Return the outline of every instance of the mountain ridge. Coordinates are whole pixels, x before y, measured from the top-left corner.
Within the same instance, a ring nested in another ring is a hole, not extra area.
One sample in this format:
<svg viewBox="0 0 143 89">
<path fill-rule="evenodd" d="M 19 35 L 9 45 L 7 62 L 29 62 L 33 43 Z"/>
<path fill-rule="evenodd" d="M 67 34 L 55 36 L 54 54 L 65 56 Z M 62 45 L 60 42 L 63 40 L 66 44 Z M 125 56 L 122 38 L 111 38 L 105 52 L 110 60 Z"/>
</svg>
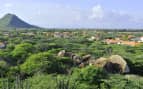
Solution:
<svg viewBox="0 0 143 89">
<path fill-rule="evenodd" d="M 0 19 L 0 27 L 7 27 L 12 28 L 10 27 L 15 28 L 38 28 L 38 27 L 30 24 L 22 20 L 17 16 L 14 14 L 9 13 L 5 15 Z"/>
</svg>

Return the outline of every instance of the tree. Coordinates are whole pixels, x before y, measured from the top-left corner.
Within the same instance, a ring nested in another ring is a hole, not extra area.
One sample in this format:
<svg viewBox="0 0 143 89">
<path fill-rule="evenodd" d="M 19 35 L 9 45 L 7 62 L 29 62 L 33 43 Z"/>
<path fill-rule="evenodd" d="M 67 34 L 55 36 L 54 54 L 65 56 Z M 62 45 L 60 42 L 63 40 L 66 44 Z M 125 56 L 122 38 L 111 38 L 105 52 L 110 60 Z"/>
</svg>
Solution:
<svg viewBox="0 0 143 89">
<path fill-rule="evenodd" d="M 48 52 L 39 52 L 41 53 L 34 54 L 27 58 L 25 62 L 26 63 L 23 63 L 20 67 L 22 72 L 29 73 L 27 74 L 32 74 L 38 72 L 53 73 L 62 73 L 64 71 L 63 67 L 64 69 L 64 65 L 59 62 L 58 61 L 56 57 Z"/>
<path fill-rule="evenodd" d="M 8 71 L 9 67 L 5 61 L 0 61 L 0 76 L 2 77 L 6 76 L 6 75 Z"/>
<path fill-rule="evenodd" d="M 97 68 L 93 66 L 87 66 L 87 67 L 80 69 L 78 69 L 74 70 L 73 75 L 72 73 L 73 76 L 76 80 L 82 82 L 80 83 L 84 83 L 92 85 L 96 84 L 99 89 L 101 86 L 100 84 L 102 83 L 102 79 L 106 78 L 107 76 L 107 74 L 103 69 Z"/>
<path fill-rule="evenodd" d="M 11 53 L 12 57 L 16 59 L 16 61 L 19 61 L 20 63 L 24 62 L 25 58 L 31 53 L 32 53 L 33 48 L 32 44 L 28 43 L 23 43 L 16 45 L 14 49 Z"/>
</svg>

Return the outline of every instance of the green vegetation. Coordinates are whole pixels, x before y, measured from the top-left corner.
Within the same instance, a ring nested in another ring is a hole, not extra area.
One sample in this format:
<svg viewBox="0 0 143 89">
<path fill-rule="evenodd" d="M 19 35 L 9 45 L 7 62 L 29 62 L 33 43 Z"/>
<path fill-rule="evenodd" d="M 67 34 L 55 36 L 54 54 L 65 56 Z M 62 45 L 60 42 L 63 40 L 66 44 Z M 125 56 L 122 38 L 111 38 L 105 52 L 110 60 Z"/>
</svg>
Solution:
<svg viewBox="0 0 143 89">
<path fill-rule="evenodd" d="M 43 29 L 39 30 L 35 30 L 32 28 L 30 29 L 24 29 L 4 30 L 4 29 L 0 31 L 0 42 L 5 44 L 5 47 L 0 48 L 0 89 L 143 89 L 143 44 L 141 43 L 137 46 L 132 46 L 120 44 L 106 44 L 105 39 L 113 39 L 118 38 L 123 39 L 129 42 L 128 35 L 132 35 L 136 37 L 143 36 L 143 32 L 120 32 L 106 31 L 84 30 L 67 30 L 69 31 L 61 30 L 47 30 Z M 95 60 L 101 57 L 108 57 L 112 55 L 120 55 L 126 60 L 131 72 L 127 74 L 112 74 L 108 72 L 103 68 L 100 68 L 93 65 L 92 66 L 87 63 L 81 67 L 74 64 L 76 58 L 82 58 L 90 53 L 92 59 Z M 72 56 L 63 56 L 59 57 L 58 54 L 61 50 L 66 50 Z M 93 40 L 87 40 L 93 36 L 97 38 Z"/>
</svg>

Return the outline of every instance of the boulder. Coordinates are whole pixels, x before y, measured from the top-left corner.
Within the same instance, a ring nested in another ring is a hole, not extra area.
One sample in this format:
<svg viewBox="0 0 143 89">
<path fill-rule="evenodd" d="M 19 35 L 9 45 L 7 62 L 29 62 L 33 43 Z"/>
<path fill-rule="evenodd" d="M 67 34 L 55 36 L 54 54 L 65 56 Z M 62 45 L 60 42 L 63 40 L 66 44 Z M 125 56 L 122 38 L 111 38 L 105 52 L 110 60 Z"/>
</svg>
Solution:
<svg viewBox="0 0 143 89">
<path fill-rule="evenodd" d="M 95 67 L 100 67 L 104 68 L 107 72 L 114 73 L 126 73 L 130 72 L 130 70 L 128 66 L 126 61 L 120 56 L 118 55 L 113 55 L 108 58 L 104 58 L 102 57 L 92 62 L 91 64 L 97 66 Z"/>
<path fill-rule="evenodd" d="M 79 65 L 81 62 L 81 57 L 77 55 L 73 55 L 72 58 L 73 61 L 75 65 Z"/>
<path fill-rule="evenodd" d="M 65 50 L 61 50 L 58 54 L 58 57 L 64 57 L 66 52 Z"/>
<path fill-rule="evenodd" d="M 80 62 L 79 67 L 82 68 L 88 65 L 89 65 L 89 63 L 91 59 L 91 55 L 89 54 L 87 55 L 86 55 L 82 57 L 81 58 Z"/>
<path fill-rule="evenodd" d="M 107 61 L 107 58 L 101 57 L 101 58 L 94 60 L 90 60 L 89 65 L 93 65 L 97 67 L 104 67 Z"/>
<path fill-rule="evenodd" d="M 91 55 L 89 54 L 82 57 L 82 62 L 86 62 L 90 60 L 91 59 Z"/>
<path fill-rule="evenodd" d="M 127 73 L 130 72 L 129 68 L 126 61 L 120 56 L 118 55 L 112 55 L 111 58 L 110 56 L 107 62 L 107 63 L 118 64 L 119 65 L 118 68 L 120 65 L 121 71 L 119 72 L 123 73 Z M 117 65 L 116 64 L 116 66 L 117 66 Z M 114 66 L 113 65 L 113 67 L 114 67 Z"/>
<path fill-rule="evenodd" d="M 122 73 L 122 66 L 121 65 L 117 63 L 107 62 L 104 67 L 104 68 L 107 72 L 114 73 Z"/>
<path fill-rule="evenodd" d="M 58 54 L 58 57 L 68 57 L 72 60 L 75 65 L 77 65 L 81 64 L 81 59 L 83 59 L 79 56 L 71 52 L 66 52 L 65 50 L 61 50 Z"/>
</svg>

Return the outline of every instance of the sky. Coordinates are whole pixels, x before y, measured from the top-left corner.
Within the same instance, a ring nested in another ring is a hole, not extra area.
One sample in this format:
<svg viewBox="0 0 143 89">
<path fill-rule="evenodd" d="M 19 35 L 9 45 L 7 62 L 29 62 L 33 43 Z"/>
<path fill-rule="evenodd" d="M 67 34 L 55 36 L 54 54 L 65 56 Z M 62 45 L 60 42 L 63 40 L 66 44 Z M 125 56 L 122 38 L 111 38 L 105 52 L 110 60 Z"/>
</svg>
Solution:
<svg viewBox="0 0 143 89">
<path fill-rule="evenodd" d="M 39 27 L 54 28 L 136 28 L 140 29 L 143 28 L 143 0 L 0 0 L 0 18 L 4 16 L 5 14 L 9 13 L 17 15 L 19 17 L 25 21 L 31 24 L 41 26 Z"/>
</svg>

